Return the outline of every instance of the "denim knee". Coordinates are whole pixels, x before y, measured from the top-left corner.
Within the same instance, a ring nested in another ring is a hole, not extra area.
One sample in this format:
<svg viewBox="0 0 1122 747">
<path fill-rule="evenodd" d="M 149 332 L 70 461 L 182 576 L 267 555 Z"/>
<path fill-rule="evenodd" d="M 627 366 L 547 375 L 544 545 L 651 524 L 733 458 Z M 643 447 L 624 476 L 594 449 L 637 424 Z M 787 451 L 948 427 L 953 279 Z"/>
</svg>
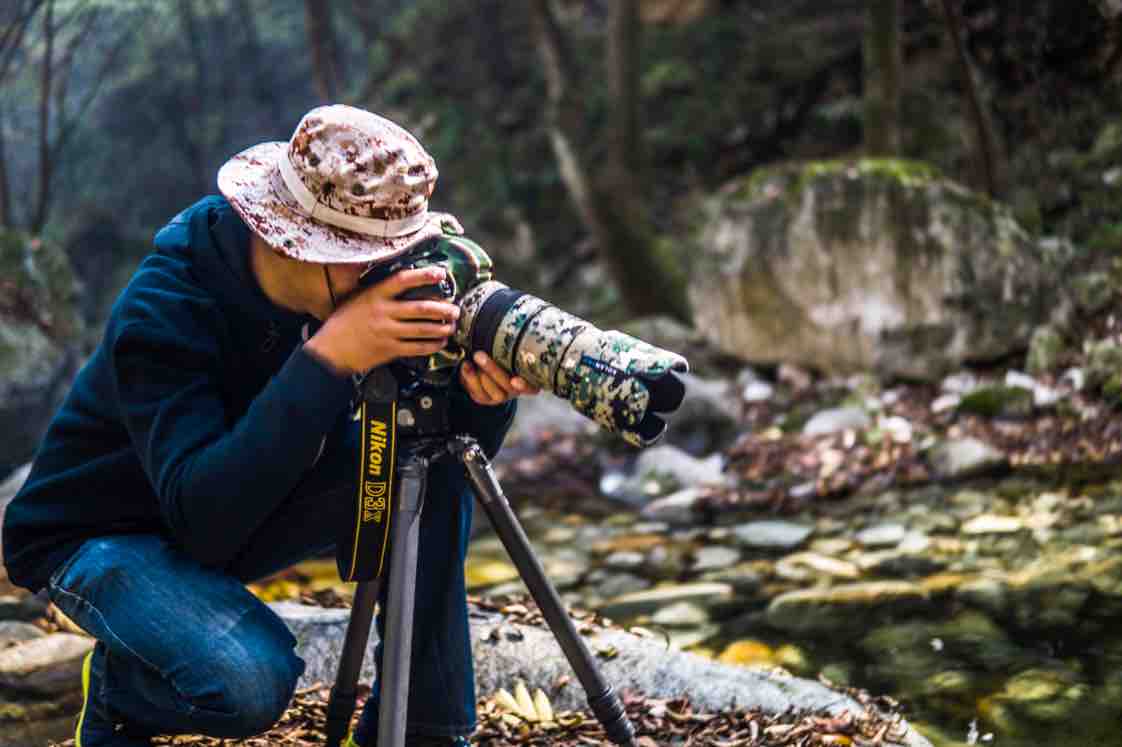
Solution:
<svg viewBox="0 0 1122 747">
<path fill-rule="evenodd" d="M 245 651 L 246 657 L 223 655 L 222 669 L 218 672 L 216 686 L 208 693 L 199 693 L 193 704 L 212 715 L 216 712 L 229 718 L 220 719 L 228 725 L 216 727 L 223 733 L 213 735 L 234 738 L 248 738 L 268 730 L 280 719 L 290 704 L 299 678 L 305 668 L 305 663 L 290 648 L 266 650 L 257 647 L 251 651 Z"/>
</svg>

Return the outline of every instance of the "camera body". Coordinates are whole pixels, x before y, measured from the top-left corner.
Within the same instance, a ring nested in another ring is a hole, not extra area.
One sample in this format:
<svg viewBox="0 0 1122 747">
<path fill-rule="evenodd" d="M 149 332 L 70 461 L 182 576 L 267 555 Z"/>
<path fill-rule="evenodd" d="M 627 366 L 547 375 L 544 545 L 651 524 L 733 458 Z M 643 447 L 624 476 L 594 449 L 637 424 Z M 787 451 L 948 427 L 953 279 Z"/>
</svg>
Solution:
<svg viewBox="0 0 1122 747">
<path fill-rule="evenodd" d="M 446 270 L 446 279 L 437 285 L 419 287 L 402 294 L 402 298 L 443 300 L 456 304 L 462 311 L 453 337 L 444 349 L 428 357 L 403 359 L 389 365 L 400 381 L 407 372 L 424 386 L 447 386 L 463 358 L 481 349 L 506 370 L 569 402 L 576 410 L 635 446 L 646 446 L 658 440 L 666 429 L 665 416 L 680 407 L 685 387 L 678 375 L 689 370 L 684 357 L 614 330 L 605 331 L 536 297 L 493 280 L 492 260 L 479 245 L 461 235 L 448 233 L 419 242 L 401 255 L 371 268 L 359 281 L 362 286 L 374 285 L 398 271 L 439 265 Z"/>
</svg>

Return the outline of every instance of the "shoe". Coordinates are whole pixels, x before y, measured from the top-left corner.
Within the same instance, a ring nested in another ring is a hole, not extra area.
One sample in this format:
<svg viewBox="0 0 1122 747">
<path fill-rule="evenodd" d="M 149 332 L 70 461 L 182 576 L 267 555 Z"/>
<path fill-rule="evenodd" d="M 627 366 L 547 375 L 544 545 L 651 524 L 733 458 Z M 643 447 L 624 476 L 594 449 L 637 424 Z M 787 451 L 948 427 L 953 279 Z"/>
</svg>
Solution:
<svg viewBox="0 0 1122 747">
<path fill-rule="evenodd" d="M 75 733 L 75 747 L 151 747 L 151 741 L 147 738 L 128 734 L 124 724 L 112 718 L 107 706 L 99 701 L 97 696 L 100 672 L 94 668 L 93 661 L 95 653 L 103 645 L 99 643 L 86 656 L 83 662 L 81 679 L 83 699 L 82 707 L 77 718 Z"/>
</svg>

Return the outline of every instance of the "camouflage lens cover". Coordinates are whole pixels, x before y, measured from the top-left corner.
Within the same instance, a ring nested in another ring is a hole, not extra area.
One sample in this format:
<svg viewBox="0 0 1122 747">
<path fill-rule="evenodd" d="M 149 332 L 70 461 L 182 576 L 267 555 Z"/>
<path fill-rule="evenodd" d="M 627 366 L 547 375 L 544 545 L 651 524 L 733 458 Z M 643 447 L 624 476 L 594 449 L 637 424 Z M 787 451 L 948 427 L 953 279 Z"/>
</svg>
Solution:
<svg viewBox="0 0 1122 747">
<path fill-rule="evenodd" d="M 562 397 L 567 396 L 567 392 L 557 388 L 558 370 L 565 352 L 576 337 L 591 324 L 554 306 L 547 306 L 531 319 L 523 334 L 515 356 L 515 372 L 536 386 Z"/>
<path fill-rule="evenodd" d="M 564 356 L 558 376 L 558 390 L 563 392 L 574 408 L 610 431 L 619 433 L 628 442 L 637 446 L 646 446 L 658 439 L 667 425 L 655 413 L 672 411 L 678 407 L 684 393 L 684 385 L 671 373 L 688 371 L 688 363 L 682 356 L 655 347 L 635 338 L 613 330 L 605 332 L 589 325 L 573 342 Z"/>
<path fill-rule="evenodd" d="M 521 337 L 533 319 L 550 304 L 545 301 L 528 293 L 517 299 L 503 317 L 495 335 L 491 355 L 498 364 L 508 371 L 516 373 L 514 358 Z"/>
<path fill-rule="evenodd" d="M 474 327 L 484 304 L 496 293 L 509 287 L 498 281 L 491 280 L 481 283 L 468 291 L 459 303 L 461 314 L 453 339 L 457 344 L 466 349 L 470 349 L 470 343 Z"/>
</svg>

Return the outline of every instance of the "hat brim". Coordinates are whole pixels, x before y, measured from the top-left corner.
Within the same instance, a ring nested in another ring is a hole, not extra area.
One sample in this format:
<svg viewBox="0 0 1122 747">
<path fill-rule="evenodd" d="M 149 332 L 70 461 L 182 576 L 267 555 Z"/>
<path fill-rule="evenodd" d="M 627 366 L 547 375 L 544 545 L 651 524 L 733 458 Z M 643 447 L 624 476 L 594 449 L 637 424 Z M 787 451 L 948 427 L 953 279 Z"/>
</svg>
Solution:
<svg viewBox="0 0 1122 747">
<path fill-rule="evenodd" d="M 412 245 L 427 238 L 444 233 L 444 223 L 459 226 L 454 217 L 446 213 L 429 212 L 425 223 L 416 231 L 405 236 L 379 237 L 346 230 L 313 219 L 299 204 L 285 185 L 278 166 L 279 159 L 284 157 L 288 143 L 276 141 L 258 144 L 231 157 L 219 170 L 217 179 L 219 189 L 243 221 L 270 246 L 280 253 L 301 261 L 328 263 L 364 263 L 389 259 L 401 254 Z"/>
</svg>

